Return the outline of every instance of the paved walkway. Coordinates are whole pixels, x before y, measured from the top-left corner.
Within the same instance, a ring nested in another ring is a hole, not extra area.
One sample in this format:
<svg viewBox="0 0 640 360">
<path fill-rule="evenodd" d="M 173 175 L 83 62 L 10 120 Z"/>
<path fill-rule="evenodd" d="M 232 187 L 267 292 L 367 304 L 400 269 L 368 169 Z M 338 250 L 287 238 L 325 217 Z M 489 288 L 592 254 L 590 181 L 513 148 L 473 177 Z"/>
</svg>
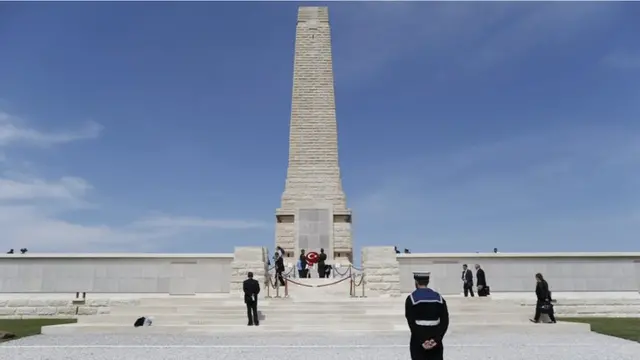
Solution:
<svg viewBox="0 0 640 360">
<path fill-rule="evenodd" d="M 328 359 L 371 360 L 408 360 L 407 337 L 396 333 L 363 335 L 353 334 L 335 334 L 319 337 L 309 334 L 254 334 L 248 335 L 203 336 L 129 335 L 35 336 L 0 345 L 0 360 L 75 360 L 80 359 L 103 360 L 138 360 L 142 359 L 165 360 L 171 359 L 208 360 L 224 359 L 233 360 L 245 359 L 280 360 L 323 357 Z M 593 333 L 574 335 L 539 335 L 529 336 L 514 334 L 492 334 L 474 336 L 468 335 L 453 335 L 446 338 L 445 360 L 465 360 L 477 358 L 487 360 L 637 360 L 640 352 L 640 344 Z"/>
</svg>

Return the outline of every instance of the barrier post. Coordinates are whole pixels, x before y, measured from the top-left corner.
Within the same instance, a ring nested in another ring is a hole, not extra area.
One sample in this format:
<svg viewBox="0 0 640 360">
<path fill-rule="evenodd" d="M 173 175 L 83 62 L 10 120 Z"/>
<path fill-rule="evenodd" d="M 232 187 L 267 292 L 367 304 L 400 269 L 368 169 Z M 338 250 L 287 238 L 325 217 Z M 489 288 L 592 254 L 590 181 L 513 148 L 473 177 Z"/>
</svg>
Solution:
<svg viewBox="0 0 640 360">
<path fill-rule="evenodd" d="M 270 276 L 271 275 L 267 274 L 266 283 L 267 290 L 267 294 L 266 294 L 265 298 L 271 298 L 270 292 L 271 284 Z"/>
<path fill-rule="evenodd" d="M 350 286 L 349 284 L 350 288 L 350 294 L 349 292 L 350 297 L 354 297 L 355 293 L 354 295 L 354 280 L 352 276 L 350 276 Z"/>
<path fill-rule="evenodd" d="M 289 294 L 288 293 L 288 279 L 289 278 L 285 279 L 285 286 L 284 293 L 285 291 L 284 297 L 287 298 L 288 298 Z"/>
</svg>

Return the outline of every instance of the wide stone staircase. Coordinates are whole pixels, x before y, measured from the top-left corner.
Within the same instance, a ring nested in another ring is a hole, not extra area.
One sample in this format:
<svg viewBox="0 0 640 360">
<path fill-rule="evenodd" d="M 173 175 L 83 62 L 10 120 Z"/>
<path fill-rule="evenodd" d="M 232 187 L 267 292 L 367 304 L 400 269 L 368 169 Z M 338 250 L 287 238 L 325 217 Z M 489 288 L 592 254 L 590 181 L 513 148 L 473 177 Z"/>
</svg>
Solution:
<svg viewBox="0 0 640 360">
<path fill-rule="evenodd" d="M 360 332 L 381 331 L 409 331 L 404 316 L 404 297 L 386 298 L 362 298 L 350 296 L 350 280 L 334 284 L 338 279 L 301 279 L 288 284 L 286 297 L 283 289 L 278 289 L 279 299 L 272 288 L 269 293 L 270 298 L 266 298 L 266 290 L 259 302 L 259 314 L 261 321 L 259 327 L 248 327 L 245 307 L 242 295 L 194 296 L 169 296 L 138 299 L 133 305 L 112 306 L 108 314 L 78 317 L 78 324 L 57 325 L 44 327 L 43 334 L 92 333 L 197 333 L 210 334 L 214 333 L 275 331 L 296 332 L 329 332 L 352 331 Z M 498 331 L 535 333 L 564 332 L 590 332 L 589 325 L 572 323 L 544 324 L 533 324 L 528 321 L 533 312 L 533 306 L 522 306 L 519 302 L 511 300 L 493 300 L 489 298 L 467 298 L 452 296 L 446 298 L 450 314 L 450 332 L 483 332 Z M 151 316 L 155 319 L 150 327 L 134 328 L 133 323 L 139 316 Z"/>
</svg>

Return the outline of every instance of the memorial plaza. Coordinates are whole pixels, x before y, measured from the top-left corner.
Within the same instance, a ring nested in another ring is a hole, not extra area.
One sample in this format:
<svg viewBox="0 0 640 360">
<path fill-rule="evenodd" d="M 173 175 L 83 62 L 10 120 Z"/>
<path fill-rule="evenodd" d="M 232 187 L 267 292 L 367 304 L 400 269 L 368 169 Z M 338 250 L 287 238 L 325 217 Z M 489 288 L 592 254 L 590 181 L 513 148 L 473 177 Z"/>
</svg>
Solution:
<svg viewBox="0 0 640 360">
<path fill-rule="evenodd" d="M 638 360 L 640 344 L 591 332 L 588 324 L 562 321 L 562 317 L 638 317 L 640 313 L 640 253 L 427 253 L 397 254 L 393 245 L 354 249 L 352 238 L 352 210 L 348 208 L 340 173 L 329 16 L 327 7 L 300 7 L 297 18 L 287 177 L 279 208 L 275 212 L 275 246 L 283 250 L 286 266 L 284 286 L 276 282 L 271 260 L 274 251 L 261 247 L 237 247 L 231 254 L 44 254 L 0 255 L 0 319 L 77 319 L 77 323 L 44 326 L 41 334 L 0 344 L 0 360 L 43 359 L 51 360 L 74 359 L 266 359 L 321 358 L 407 360 L 409 333 L 404 314 L 404 299 L 415 288 L 412 272 L 431 272 L 431 287 L 443 295 L 448 304 L 451 322 L 445 341 L 445 359 L 561 360 Z M 536 299 L 533 294 L 534 274 L 542 272 L 551 284 L 558 324 L 531 323 Z M 462 264 L 481 264 L 490 276 L 491 296 L 481 298 L 463 298 L 460 280 Z M 295 264 L 302 249 L 315 254 L 324 250 L 333 273 L 327 278 L 319 278 L 316 270 L 309 279 L 296 276 Z M 242 283 L 251 271 L 262 286 L 259 302 L 260 327 L 246 327 L 246 307 L 242 302 Z M 140 316 L 153 317 L 153 325 L 134 329 L 133 322 Z M 353 264 L 354 251 L 361 251 L 361 264 Z"/>
<path fill-rule="evenodd" d="M 408 338 L 406 333 L 340 334 L 272 334 L 266 329 L 258 334 L 196 336 L 187 334 L 171 336 L 166 335 L 95 335 L 53 336 L 37 336 L 13 341 L 0 347 L 0 360 L 46 359 L 51 360 L 74 359 L 114 359 L 131 360 L 145 358 L 164 360 L 185 358 L 194 360 L 245 359 L 258 358 L 267 360 L 305 358 L 315 356 L 346 359 L 400 360 L 409 358 L 407 346 Z M 574 335 L 551 334 L 530 336 L 526 335 L 489 333 L 485 334 L 464 334 L 448 336 L 445 342 L 445 359 L 456 360 L 478 358 L 494 360 L 541 360 L 545 359 L 616 360 L 635 360 L 640 349 L 640 344 L 593 333 Z"/>
</svg>

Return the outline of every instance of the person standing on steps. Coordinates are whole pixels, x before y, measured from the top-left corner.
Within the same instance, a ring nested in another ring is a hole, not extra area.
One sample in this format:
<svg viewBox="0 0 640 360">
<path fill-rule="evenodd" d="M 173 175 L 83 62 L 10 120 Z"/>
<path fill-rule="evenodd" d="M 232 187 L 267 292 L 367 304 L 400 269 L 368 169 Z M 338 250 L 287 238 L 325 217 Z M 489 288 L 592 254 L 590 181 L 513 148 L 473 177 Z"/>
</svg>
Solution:
<svg viewBox="0 0 640 360">
<path fill-rule="evenodd" d="M 327 256 L 325 253 L 323 247 L 322 249 L 321 247 L 320 252 L 318 259 L 317 268 L 319 278 L 325 278 L 326 272 L 326 262 Z"/>
<path fill-rule="evenodd" d="M 540 322 L 540 317 L 542 313 L 547 314 L 552 323 L 556 323 L 552 301 L 548 283 L 540 272 L 535 275 L 536 283 L 536 288 L 535 292 L 537 297 L 535 314 L 533 319 L 530 319 L 531 322 L 538 323 Z"/>
<path fill-rule="evenodd" d="M 476 272 L 476 276 L 477 292 L 479 297 L 486 297 L 489 293 L 487 285 L 486 276 L 484 271 L 479 264 L 475 265 Z"/>
<path fill-rule="evenodd" d="M 473 286 L 473 275 L 472 271 L 468 268 L 467 264 L 464 264 L 463 267 L 462 275 L 463 287 L 464 296 L 467 297 L 469 296 L 474 297 Z"/>
<path fill-rule="evenodd" d="M 430 277 L 430 273 L 414 273 L 414 277 L 416 290 L 409 295 L 405 302 L 405 314 L 411 334 L 410 343 L 410 354 L 412 360 L 443 360 L 443 339 L 448 329 L 449 323 L 449 315 L 446 301 L 440 294 L 428 287 Z"/>
<path fill-rule="evenodd" d="M 285 270 L 284 260 L 282 255 L 278 252 L 276 253 L 275 266 L 276 278 L 274 282 L 274 283 L 278 283 L 279 281 L 280 286 L 285 286 L 285 282 L 283 277 L 283 273 Z"/>
<path fill-rule="evenodd" d="M 304 249 L 301 249 L 300 255 L 299 258 L 299 272 L 300 278 L 307 278 L 307 271 L 308 273 L 307 266 L 307 262 Z"/>
<path fill-rule="evenodd" d="M 243 282 L 244 300 L 247 310 L 248 326 L 259 326 L 259 320 L 257 306 L 258 299 L 258 295 L 260 292 L 260 286 L 258 280 L 253 279 L 253 275 L 252 271 L 247 273 L 248 278 Z"/>
</svg>

